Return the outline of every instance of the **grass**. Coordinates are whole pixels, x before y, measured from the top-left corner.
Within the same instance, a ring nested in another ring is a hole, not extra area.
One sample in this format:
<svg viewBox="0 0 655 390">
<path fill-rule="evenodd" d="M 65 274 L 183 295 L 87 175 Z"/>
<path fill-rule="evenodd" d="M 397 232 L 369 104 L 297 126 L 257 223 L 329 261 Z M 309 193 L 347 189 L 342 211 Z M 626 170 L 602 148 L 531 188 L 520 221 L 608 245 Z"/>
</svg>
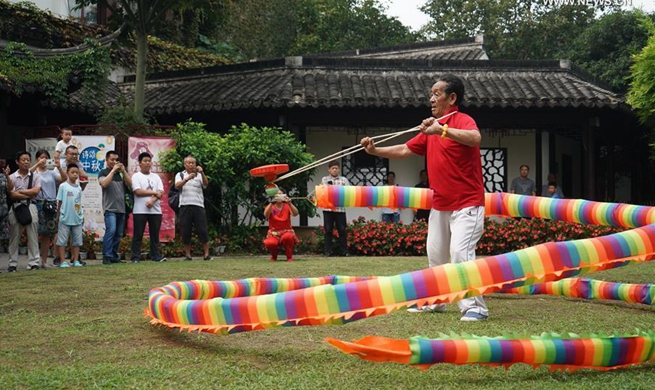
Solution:
<svg viewBox="0 0 655 390">
<path fill-rule="evenodd" d="M 415 389 L 468 389 L 651 389 L 655 379 L 655 364 L 651 363 L 626 369 L 607 372 L 583 370 L 574 373 L 549 371 L 546 367 L 532 368 L 525 365 L 513 365 L 508 371 L 498 367 L 436 365 L 425 371 L 394 363 L 371 363 L 340 352 L 322 341 L 327 337 L 350 340 L 372 335 L 402 338 L 419 335 L 436 337 L 439 332 L 464 332 L 495 337 L 504 333 L 537 334 L 544 332 L 634 332 L 635 328 L 655 329 L 655 314 L 651 307 L 619 303 L 593 302 L 554 297 L 491 295 L 487 299 L 492 319 L 481 323 L 461 323 L 456 305 L 450 305 L 445 314 L 410 314 L 402 311 L 341 326 L 297 327 L 222 336 L 210 334 L 186 333 L 150 325 L 143 313 L 149 290 L 172 282 L 195 279 L 226 280 L 254 277 L 302 277 L 334 274 L 349 275 L 391 275 L 425 267 L 425 258 L 304 258 L 291 263 L 273 263 L 262 257 L 224 257 L 211 261 L 126 264 L 1 274 L 0 329 L 0 389 L 201 389 L 218 388 L 241 389 Z M 655 264 L 643 264 L 596 274 L 596 278 L 621 282 L 650 283 L 655 279 Z"/>
</svg>

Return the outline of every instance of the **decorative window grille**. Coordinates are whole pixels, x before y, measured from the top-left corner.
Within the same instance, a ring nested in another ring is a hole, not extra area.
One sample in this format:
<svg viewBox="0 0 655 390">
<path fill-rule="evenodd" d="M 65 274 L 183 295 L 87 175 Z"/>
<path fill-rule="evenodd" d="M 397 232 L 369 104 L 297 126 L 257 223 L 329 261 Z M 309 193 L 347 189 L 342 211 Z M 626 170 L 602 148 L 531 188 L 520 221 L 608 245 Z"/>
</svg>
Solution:
<svg viewBox="0 0 655 390">
<path fill-rule="evenodd" d="M 507 148 L 481 148 L 480 150 L 483 173 L 483 179 L 486 192 L 505 192 L 507 189 Z"/>
<path fill-rule="evenodd" d="M 342 158 L 342 175 L 346 177 L 352 185 L 363 186 L 375 186 L 384 185 L 388 169 L 389 160 L 388 159 L 370 155 L 361 151 Z M 484 184 L 486 192 L 505 192 L 507 187 L 507 148 L 480 148 Z"/>
<path fill-rule="evenodd" d="M 388 170 L 388 159 L 370 155 L 363 151 L 361 151 L 342 158 L 342 175 L 346 177 L 352 185 L 359 186 L 378 186 L 384 184 Z"/>
</svg>

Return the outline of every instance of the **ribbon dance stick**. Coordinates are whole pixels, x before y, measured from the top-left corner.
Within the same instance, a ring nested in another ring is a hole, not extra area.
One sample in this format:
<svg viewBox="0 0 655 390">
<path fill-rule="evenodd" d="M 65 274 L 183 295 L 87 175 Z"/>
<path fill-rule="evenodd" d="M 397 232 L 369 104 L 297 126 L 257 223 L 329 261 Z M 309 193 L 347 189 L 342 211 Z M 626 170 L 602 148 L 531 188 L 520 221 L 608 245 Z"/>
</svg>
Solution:
<svg viewBox="0 0 655 390">
<path fill-rule="evenodd" d="M 303 167 L 288 173 L 276 179 L 275 181 L 282 180 L 303 172 L 314 168 L 337 158 L 341 158 L 360 151 L 364 149 L 362 145 L 355 145 L 340 151 L 316 161 Z M 371 139 L 376 140 L 376 143 L 380 144 L 400 136 L 407 133 L 418 131 L 421 126 L 415 126 L 415 127 L 402 131 L 376 136 L 370 137 Z M 440 121 L 456 113 L 458 111 L 454 111 L 436 119 L 436 121 Z"/>
</svg>

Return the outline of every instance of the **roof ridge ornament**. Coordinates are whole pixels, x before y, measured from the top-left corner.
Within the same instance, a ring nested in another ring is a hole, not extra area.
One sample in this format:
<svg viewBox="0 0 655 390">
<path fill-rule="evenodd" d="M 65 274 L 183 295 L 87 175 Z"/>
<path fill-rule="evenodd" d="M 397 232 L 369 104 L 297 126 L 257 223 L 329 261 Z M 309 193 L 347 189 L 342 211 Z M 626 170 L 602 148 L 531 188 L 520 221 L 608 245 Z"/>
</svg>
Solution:
<svg viewBox="0 0 655 390">
<path fill-rule="evenodd" d="M 303 57 L 301 56 L 287 56 L 289 57 L 285 57 L 285 67 L 302 67 L 303 63 Z"/>
</svg>

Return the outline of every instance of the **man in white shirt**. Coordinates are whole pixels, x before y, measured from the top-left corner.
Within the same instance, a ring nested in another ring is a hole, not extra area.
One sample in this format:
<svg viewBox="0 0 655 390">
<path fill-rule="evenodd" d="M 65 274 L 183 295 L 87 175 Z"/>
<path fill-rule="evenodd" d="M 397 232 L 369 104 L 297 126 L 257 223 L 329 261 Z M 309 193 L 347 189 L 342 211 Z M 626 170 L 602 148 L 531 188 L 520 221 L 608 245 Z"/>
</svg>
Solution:
<svg viewBox="0 0 655 390">
<path fill-rule="evenodd" d="M 346 225 L 347 227 L 346 210 L 342 207 L 336 207 L 332 209 L 324 209 L 323 214 L 324 218 L 325 238 L 324 237 L 325 246 L 324 252 L 326 256 L 333 256 L 332 249 L 332 235 L 335 224 L 339 235 L 339 244 L 340 256 L 349 256 L 347 244 L 347 236 Z M 349 186 L 350 184 L 347 178 L 340 175 L 341 169 L 339 161 L 333 160 L 328 165 L 328 169 L 329 175 L 322 178 L 322 185 L 334 185 Z"/>
<path fill-rule="evenodd" d="M 146 223 L 148 224 L 150 239 L 150 257 L 152 261 L 159 262 L 163 262 L 167 260 L 166 258 L 161 256 L 159 248 L 159 233 L 162 221 L 162 213 L 160 201 L 164 193 L 164 189 L 163 184 L 159 175 L 150 172 L 152 163 L 150 154 L 143 152 L 138 157 L 140 172 L 135 173 L 132 177 L 132 187 L 134 192 L 135 198 L 133 210 L 133 221 L 132 262 L 138 263 L 141 256 L 141 251 L 142 241 Z"/>
<path fill-rule="evenodd" d="M 39 193 L 41 189 L 41 185 L 40 176 L 30 171 L 31 161 L 31 155 L 26 151 L 21 151 L 16 154 L 16 163 L 19 169 L 8 177 L 13 182 L 13 189 L 8 193 L 13 202 L 12 208 L 9 212 L 8 217 L 10 228 L 9 255 L 9 263 L 8 272 L 16 272 L 18 263 L 18 247 L 22 231 L 25 229 L 27 238 L 28 252 L 28 270 L 36 270 L 41 268 L 41 260 L 39 251 L 38 232 L 38 216 L 37 209 L 34 199 Z M 27 208 L 31 217 L 31 222 L 25 225 L 21 224 L 15 213 L 20 204 Z"/>
<path fill-rule="evenodd" d="M 209 253 L 209 241 L 203 191 L 208 185 L 208 180 L 202 167 L 198 165 L 195 158 L 191 156 L 187 156 L 184 160 L 185 171 L 180 174 L 175 176 L 175 187 L 180 191 L 179 198 L 179 220 L 181 228 L 181 234 L 186 256 L 184 260 L 192 260 L 191 253 L 191 243 L 192 227 L 195 226 L 202 244 L 204 253 L 203 260 L 213 260 Z"/>
</svg>

